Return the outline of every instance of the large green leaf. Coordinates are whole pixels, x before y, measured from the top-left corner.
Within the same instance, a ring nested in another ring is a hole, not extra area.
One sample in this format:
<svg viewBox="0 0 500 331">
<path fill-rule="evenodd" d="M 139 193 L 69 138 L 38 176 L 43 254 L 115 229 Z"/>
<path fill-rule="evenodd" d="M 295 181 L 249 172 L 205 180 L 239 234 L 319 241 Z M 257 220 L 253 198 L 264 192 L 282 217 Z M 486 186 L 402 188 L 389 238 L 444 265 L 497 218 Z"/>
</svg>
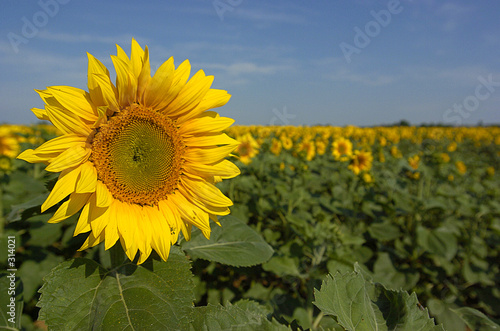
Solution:
<svg viewBox="0 0 500 331">
<path fill-rule="evenodd" d="M 366 281 L 357 265 L 354 272 L 342 274 L 329 275 L 323 283 L 320 290 L 315 292 L 315 305 L 326 314 L 335 316 L 338 323 L 348 330 L 400 330 L 424 331 L 431 330 L 443 330 L 441 326 L 436 326 L 433 320 L 429 318 L 427 310 L 421 310 L 418 306 L 418 302 L 415 294 L 410 295 L 405 291 L 398 291 L 388 290 L 382 285 Z"/>
<path fill-rule="evenodd" d="M 113 330 L 117 329 L 148 330 L 172 330 L 185 329 L 190 321 L 189 316 L 194 298 L 192 277 L 189 262 L 177 246 L 173 246 L 167 263 L 151 258 L 142 265 L 138 266 L 129 262 L 109 271 L 92 260 L 79 258 L 63 262 L 52 271 L 45 279 L 45 283 L 40 291 L 42 294 L 38 305 L 41 309 L 39 319 L 44 320 L 48 327 L 57 330 Z"/>
<path fill-rule="evenodd" d="M 227 216 L 220 219 L 221 226 L 213 226 L 209 241 L 207 240 L 199 230 L 193 230 L 191 241 L 183 241 L 182 248 L 191 256 L 234 266 L 250 266 L 263 263 L 269 260 L 274 251 L 257 232 L 244 223 L 231 216 Z"/>
<path fill-rule="evenodd" d="M 0 329 L 5 329 L 10 330 L 21 329 L 21 318 L 23 310 L 23 286 L 20 278 L 16 276 L 16 271 L 11 272 L 4 272 L 0 273 L 0 289 L 1 293 L 0 298 Z"/>
<path fill-rule="evenodd" d="M 266 317 L 265 310 L 257 304 L 252 302 L 244 301 L 233 305 L 229 304 L 226 306 L 209 304 L 208 306 L 193 308 L 194 314 L 194 319 L 190 326 L 190 330 L 195 331 L 216 331 L 229 330 L 234 331 L 238 330 L 253 331 L 264 331 L 268 330 L 270 331 L 291 330 L 290 328 L 277 322 L 276 320 L 269 321 Z"/>
<path fill-rule="evenodd" d="M 485 315 L 479 311 L 475 309 L 467 307 L 461 307 L 463 308 L 450 309 L 459 316 L 467 325 L 471 330 L 485 330 L 483 331 L 490 330 L 500 330 L 500 326 L 494 322 Z"/>
</svg>

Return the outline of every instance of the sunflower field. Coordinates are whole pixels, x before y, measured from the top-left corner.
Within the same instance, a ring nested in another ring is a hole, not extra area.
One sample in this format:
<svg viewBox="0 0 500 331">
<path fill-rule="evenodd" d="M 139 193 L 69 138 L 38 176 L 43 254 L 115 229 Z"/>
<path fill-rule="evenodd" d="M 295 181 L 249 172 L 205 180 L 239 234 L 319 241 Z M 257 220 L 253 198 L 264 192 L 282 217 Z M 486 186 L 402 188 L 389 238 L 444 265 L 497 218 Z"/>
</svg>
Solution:
<svg viewBox="0 0 500 331">
<path fill-rule="evenodd" d="M 190 242 L 181 237 L 172 248 L 167 262 L 145 261 L 171 279 L 176 290 L 185 294 L 168 305 L 174 321 L 184 300 L 189 307 L 198 307 L 202 313 L 172 325 L 172 329 L 311 330 L 373 330 L 378 326 L 382 330 L 494 330 L 499 328 L 500 308 L 500 127 L 484 127 L 296 127 L 233 126 L 225 132 L 241 143 L 230 158 L 240 169 L 241 175 L 216 185 L 234 203 L 229 216 L 219 217 L 221 228 L 213 223 L 210 242 L 194 227 Z M 43 125 L 24 126 L 4 125 L 0 127 L 1 220 L 0 257 L 2 291 L 6 292 L 13 280 L 16 285 L 15 304 L 19 311 L 14 329 L 32 330 L 45 329 L 86 330 L 82 323 L 65 324 L 60 320 L 75 318 L 47 308 L 50 303 L 55 304 L 59 290 L 50 278 L 57 278 L 65 261 L 96 261 L 94 265 L 84 262 L 86 276 L 77 275 L 78 266 L 63 280 L 84 296 L 95 269 L 114 266 L 102 244 L 79 251 L 86 236 L 74 235 L 78 214 L 61 223 L 47 223 L 57 208 L 53 207 L 42 213 L 40 207 L 54 185 L 58 175 L 45 171 L 43 164 L 29 164 L 15 158 L 21 151 L 36 147 L 58 135 L 55 127 Z M 2 293 L 0 324 L 9 327 L 9 298 Z M 102 313 L 102 325 L 117 325 L 123 322 L 119 313 Z M 72 314 L 83 308 L 75 304 Z M 8 244 L 15 241 L 15 250 Z M 129 274 L 140 270 L 127 269 Z"/>
</svg>

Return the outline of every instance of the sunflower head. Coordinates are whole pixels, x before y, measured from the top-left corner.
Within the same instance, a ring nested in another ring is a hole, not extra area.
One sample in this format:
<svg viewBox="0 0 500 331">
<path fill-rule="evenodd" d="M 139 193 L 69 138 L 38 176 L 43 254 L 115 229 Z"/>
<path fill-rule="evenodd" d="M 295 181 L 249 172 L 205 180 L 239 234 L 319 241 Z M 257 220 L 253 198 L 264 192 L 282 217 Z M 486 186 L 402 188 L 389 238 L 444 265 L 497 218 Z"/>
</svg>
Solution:
<svg viewBox="0 0 500 331">
<path fill-rule="evenodd" d="M 190 80 L 190 63 L 186 60 L 176 68 L 171 57 L 151 76 L 148 47 L 144 49 L 133 39 L 130 57 L 117 45 L 117 55 L 112 57 L 116 73 L 116 82 L 112 84 L 108 69 L 89 53 L 88 78 L 88 91 L 66 86 L 55 86 L 37 91 L 46 104 L 44 109 L 32 109 L 39 119 L 51 121 L 62 134 L 37 148 L 24 151 L 17 157 L 30 162 L 43 162 L 48 164 L 46 171 L 61 172 L 56 184 L 42 207 L 43 212 L 69 196 L 58 208 L 49 222 L 59 222 L 81 211 L 74 235 L 90 232 L 81 249 L 86 249 L 104 241 L 107 250 L 119 240 L 128 258 L 143 263 L 154 249 L 166 261 L 171 245 L 176 242 L 180 231 L 189 241 L 192 224 L 199 227 L 208 239 L 210 232 L 209 218 L 217 221 L 217 215 L 228 215 L 231 202 L 214 184 L 220 180 L 237 176 L 240 169 L 225 159 L 240 143 L 221 132 L 233 123 L 232 119 L 221 117 L 210 109 L 225 105 L 231 96 L 225 91 L 210 88 L 214 78 L 199 70 Z"/>
</svg>

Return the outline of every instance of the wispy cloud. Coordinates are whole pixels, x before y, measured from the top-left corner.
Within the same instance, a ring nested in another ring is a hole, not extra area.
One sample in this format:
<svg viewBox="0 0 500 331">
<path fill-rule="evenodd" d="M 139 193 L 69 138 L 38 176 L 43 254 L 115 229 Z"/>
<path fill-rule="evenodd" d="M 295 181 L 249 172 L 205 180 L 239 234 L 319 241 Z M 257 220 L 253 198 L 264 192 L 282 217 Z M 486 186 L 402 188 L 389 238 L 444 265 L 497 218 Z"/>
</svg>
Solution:
<svg viewBox="0 0 500 331">
<path fill-rule="evenodd" d="M 448 2 L 443 4 L 438 8 L 437 13 L 439 17 L 440 15 L 443 19 L 442 27 L 445 32 L 451 32 L 457 29 L 459 25 L 459 23 L 466 15 L 470 13 L 472 9 L 468 7 L 454 3 Z"/>
</svg>

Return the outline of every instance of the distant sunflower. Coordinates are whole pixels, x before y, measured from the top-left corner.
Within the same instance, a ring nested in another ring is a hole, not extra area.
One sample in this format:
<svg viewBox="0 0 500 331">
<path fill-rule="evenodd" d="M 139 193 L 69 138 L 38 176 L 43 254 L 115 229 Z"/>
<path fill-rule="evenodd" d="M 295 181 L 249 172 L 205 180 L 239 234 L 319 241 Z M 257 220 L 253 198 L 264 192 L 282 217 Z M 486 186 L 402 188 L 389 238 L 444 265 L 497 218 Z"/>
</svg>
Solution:
<svg viewBox="0 0 500 331">
<path fill-rule="evenodd" d="M 19 151 L 19 146 L 18 139 L 13 135 L 11 130 L 9 126 L 0 126 L 0 156 L 5 156 L 9 158 L 15 158 Z"/>
<path fill-rule="evenodd" d="M 154 249 L 163 260 L 167 260 L 171 245 L 176 243 L 180 230 L 189 241 L 192 225 L 197 226 L 208 239 L 210 232 L 209 218 L 217 222 L 217 215 L 227 215 L 232 202 L 213 184 L 223 179 L 237 176 L 240 170 L 225 158 L 238 146 L 238 142 L 220 132 L 234 123 L 232 119 L 219 117 L 217 113 L 207 110 L 225 105 L 231 96 L 226 91 L 210 89 L 214 76 L 207 76 L 200 70 L 188 81 L 191 67 L 187 59 L 175 69 L 173 58 L 163 63 L 151 77 L 148 48 L 143 49 L 132 39 L 131 58 L 117 44 L 117 56 L 111 56 L 116 72 L 116 86 L 111 82 L 109 72 L 101 62 L 88 53 L 88 92 L 68 86 L 54 86 L 37 91 L 46 104 L 44 109 L 31 109 L 39 119 L 50 120 L 63 134 L 33 150 L 28 149 L 17 157 L 30 162 L 43 162 L 48 164 L 46 171 L 61 172 L 57 182 L 42 207 L 43 212 L 68 196 L 48 222 L 59 222 L 82 210 L 74 234 L 90 232 L 81 250 L 94 246 L 103 241 L 107 250 L 119 240 L 129 259 L 134 260 L 139 252 L 138 263 L 143 263 Z"/>
<path fill-rule="evenodd" d="M 348 167 L 350 169 L 357 175 L 361 172 L 370 170 L 372 165 L 373 159 L 371 152 L 355 150 L 352 156 L 352 157 L 351 161 Z"/>
<path fill-rule="evenodd" d="M 256 156 L 259 152 L 259 145 L 257 141 L 253 137 L 250 133 L 247 133 L 239 138 L 240 143 L 236 150 L 239 156 L 240 161 L 245 164 L 249 164 L 252 162 L 252 158 Z"/>
<path fill-rule="evenodd" d="M 352 142 L 348 139 L 341 137 L 333 142 L 332 145 L 332 154 L 337 161 L 347 161 L 352 155 Z"/>
</svg>

